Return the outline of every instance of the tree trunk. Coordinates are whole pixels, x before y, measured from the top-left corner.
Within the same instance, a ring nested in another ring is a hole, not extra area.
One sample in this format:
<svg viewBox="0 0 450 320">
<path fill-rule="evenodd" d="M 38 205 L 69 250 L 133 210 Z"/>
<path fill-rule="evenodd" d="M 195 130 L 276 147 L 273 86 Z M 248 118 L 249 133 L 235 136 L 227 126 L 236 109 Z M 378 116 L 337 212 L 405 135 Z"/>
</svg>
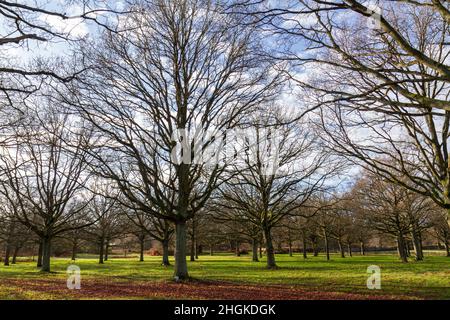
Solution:
<svg viewBox="0 0 450 320">
<path fill-rule="evenodd" d="M 108 261 L 109 257 L 109 255 L 110 241 L 108 240 L 106 240 L 104 255 L 104 261 Z"/>
<path fill-rule="evenodd" d="M 210 245 L 210 256 L 213 256 L 213 247 L 214 246 Z"/>
<path fill-rule="evenodd" d="M 420 231 L 414 228 L 412 232 L 411 233 L 412 236 L 414 249 L 416 257 L 415 258 L 416 261 L 421 261 L 424 259 L 422 241 Z"/>
<path fill-rule="evenodd" d="M 344 249 L 342 243 L 340 239 L 338 239 L 338 244 L 341 258 L 345 258 L 345 254 Z"/>
<path fill-rule="evenodd" d="M 145 243 L 145 236 L 140 236 L 139 240 L 140 244 L 140 257 L 139 261 L 142 262 L 144 262 L 144 251 L 145 247 L 144 249 Z"/>
<path fill-rule="evenodd" d="M 196 255 L 196 227 L 195 218 L 193 218 L 192 221 L 192 227 L 191 240 L 190 257 L 190 261 L 193 262 L 195 261 Z"/>
<path fill-rule="evenodd" d="M 165 239 L 167 240 L 163 240 L 162 244 L 163 250 L 163 256 L 162 265 L 165 266 L 170 266 L 169 255 L 169 240 Z"/>
<path fill-rule="evenodd" d="M 178 280 L 183 280 L 189 277 L 187 268 L 186 253 L 186 241 L 187 243 L 186 225 L 185 221 L 181 222 L 177 222 L 175 227 L 176 231 L 176 237 L 175 260 L 174 277 Z"/>
<path fill-rule="evenodd" d="M 259 262 L 258 255 L 258 241 L 256 239 L 252 239 L 252 261 L 255 262 Z"/>
<path fill-rule="evenodd" d="M 307 248 L 306 237 L 303 231 L 302 234 L 302 250 L 303 258 L 306 259 L 307 259 Z"/>
<path fill-rule="evenodd" d="M 268 227 L 264 228 L 264 233 L 266 244 L 267 265 L 267 268 L 271 269 L 276 268 L 276 264 L 274 250 L 270 227 L 269 229 Z"/>
<path fill-rule="evenodd" d="M 197 244 L 197 240 L 195 240 L 195 248 L 194 246 L 195 250 L 195 259 L 198 260 L 199 258 L 199 250 L 200 250 L 198 245 Z"/>
<path fill-rule="evenodd" d="M 347 245 L 348 251 L 349 256 L 352 257 L 352 246 L 349 242 Z"/>
<path fill-rule="evenodd" d="M 77 245 L 75 241 L 72 247 L 72 253 L 71 260 L 74 261 L 76 260 L 77 250 Z"/>
<path fill-rule="evenodd" d="M 51 238 L 47 237 L 49 238 L 44 238 L 43 243 L 43 247 L 42 264 L 41 271 L 46 272 L 50 272 L 51 270 L 50 262 L 51 256 Z"/>
<path fill-rule="evenodd" d="M 404 246 L 407 258 L 408 256 L 408 259 L 411 255 L 410 250 L 410 241 L 405 238 L 404 239 Z"/>
<path fill-rule="evenodd" d="M 105 248 L 104 239 L 102 238 L 100 239 L 99 250 L 100 250 L 99 253 L 99 264 L 104 264 L 104 246 Z"/>
<path fill-rule="evenodd" d="M 330 259 L 329 246 L 328 235 L 326 231 L 324 231 L 324 240 L 325 244 L 326 258 L 328 262 Z"/>
<path fill-rule="evenodd" d="M 262 248 L 263 250 L 262 246 L 262 242 L 261 240 L 259 247 L 259 256 L 261 260 L 263 257 L 263 253 L 262 250 L 263 252 Z"/>
<path fill-rule="evenodd" d="M 446 256 L 449 257 L 450 257 L 450 246 L 448 240 L 446 243 L 445 241 Z"/>
<path fill-rule="evenodd" d="M 12 259 L 12 264 L 16 264 L 18 254 L 21 248 L 20 246 L 15 246 Z"/>
<path fill-rule="evenodd" d="M 360 251 L 361 255 L 363 255 L 364 257 L 365 253 L 365 246 L 363 241 L 361 241 L 360 244 Z"/>
<path fill-rule="evenodd" d="M 319 253 L 318 245 L 316 241 L 312 241 L 311 244 L 312 244 L 313 254 L 314 257 L 317 257 Z"/>
<path fill-rule="evenodd" d="M 292 247 L 292 242 L 290 239 L 288 243 L 289 247 L 289 256 L 292 257 L 293 256 Z"/>
<path fill-rule="evenodd" d="M 240 257 L 241 253 L 240 255 L 240 244 L 236 239 L 235 244 L 235 256 Z"/>
<path fill-rule="evenodd" d="M 403 236 L 404 235 L 400 233 L 397 238 L 398 248 L 398 250 L 400 258 L 403 263 L 407 263 L 408 262 L 407 255 L 407 251 L 405 240 Z"/>
<path fill-rule="evenodd" d="M 190 261 L 194 262 L 195 260 L 195 241 L 194 234 L 191 235 L 191 239 L 190 256 Z"/>
<path fill-rule="evenodd" d="M 5 253 L 4 264 L 5 266 L 9 266 L 10 265 L 9 261 L 10 262 L 11 244 L 10 246 L 9 240 L 8 243 L 6 245 Z"/>
<path fill-rule="evenodd" d="M 43 241 L 41 238 L 39 242 L 38 252 L 37 263 L 37 267 L 40 268 L 42 267 L 42 263 L 43 249 Z"/>
</svg>

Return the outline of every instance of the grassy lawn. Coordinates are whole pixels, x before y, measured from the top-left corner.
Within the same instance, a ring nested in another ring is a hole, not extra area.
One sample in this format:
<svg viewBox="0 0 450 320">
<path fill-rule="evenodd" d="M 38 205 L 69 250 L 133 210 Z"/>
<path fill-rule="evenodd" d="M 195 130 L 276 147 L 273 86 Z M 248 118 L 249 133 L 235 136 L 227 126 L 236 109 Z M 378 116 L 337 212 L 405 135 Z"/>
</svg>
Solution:
<svg viewBox="0 0 450 320">
<path fill-rule="evenodd" d="M 403 298 L 425 299 L 429 298 L 450 299 L 450 258 L 437 255 L 429 255 L 421 262 L 400 263 L 396 256 L 383 254 L 342 258 L 333 255 L 331 261 L 326 262 L 323 256 L 311 257 L 305 260 L 297 254 L 293 258 L 286 255 L 277 255 L 278 270 L 267 270 L 263 259 L 258 263 L 251 262 L 249 256 L 236 257 L 229 255 L 203 256 L 196 262 L 189 262 L 190 275 L 195 279 L 206 281 L 216 281 L 260 287 L 262 291 L 265 286 L 280 286 L 284 288 L 323 292 L 350 293 L 375 296 L 379 295 Z M 22 262 L 8 267 L 0 266 L 0 299 L 69 299 L 73 297 L 67 288 L 64 288 L 67 277 L 66 268 L 73 263 L 81 268 L 82 284 L 101 282 L 103 286 L 113 283 L 136 284 L 138 289 L 140 284 L 157 283 L 162 286 L 171 284 L 172 269 L 160 266 L 160 257 L 146 257 L 146 262 L 138 262 L 136 257 L 125 259 L 113 259 L 100 266 L 94 257 L 82 257 L 74 263 L 67 259 L 57 258 L 52 259 L 53 274 L 42 274 L 36 268 L 34 262 Z M 366 286 L 368 275 L 366 271 L 369 265 L 378 265 L 381 269 L 381 290 L 369 290 Z M 126 295 L 115 294 L 113 288 L 111 294 L 105 298 L 166 298 L 164 293 L 150 297 L 137 291 Z M 57 282 L 61 290 L 45 290 L 45 283 Z M 93 298 L 88 294 L 81 294 L 77 298 Z M 188 294 L 182 298 L 189 298 Z"/>
</svg>

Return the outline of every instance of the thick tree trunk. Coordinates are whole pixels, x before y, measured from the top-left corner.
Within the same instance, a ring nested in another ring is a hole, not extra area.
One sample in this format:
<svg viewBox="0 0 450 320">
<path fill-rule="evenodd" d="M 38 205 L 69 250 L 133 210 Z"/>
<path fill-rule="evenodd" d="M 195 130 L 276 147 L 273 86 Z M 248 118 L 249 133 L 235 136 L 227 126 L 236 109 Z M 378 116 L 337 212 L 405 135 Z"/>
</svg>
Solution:
<svg viewBox="0 0 450 320">
<path fill-rule="evenodd" d="M 8 242 L 6 245 L 4 261 L 4 265 L 7 266 L 11 265 L 10 264 L 10 261 L 11 247 L 10 243 Z"/>
<path fill-rule="evenodd" d="M 263 257 L 263 253 L 262 242 L 261 240 L 259 247 L 259 256 L 261 260 Z"/>
<path fill-rule="evenodd" d="M 252 261 L 255 262 L 259 262 L 258 255 L 258 241 L 256 239 L 252 239 Z"/>
<path fill-rule="evenodd" d="M 104 264 L 104 246 L 105 248 L 104 239 L 102 238 L 100 239 L 99 248 L 99 264 Z"/>
<path fill-rule="evenodd" d="M 77 246 L 76 242 L 75 242 L 72 247 L 72 253 L 71 260 L 74 261 L 76 260 L 77 250 Z"/>
<path fill-rule="evenodd" d="M 163 256 L 162 265 L 165 266 L 170 266 L 169 255 L 169 240 L 164 240 L 162 243 L 163 252 Z"/>
<path fill-rule="evenodd" d="M 16 264 L 18 254 L 21 248 L 19 247 L 21 246 L 15 246 L 13 253 L 12 262 L 12 264 Z"/>
<path fill-rule="evenodd" d="M 264 235 L 266 243 L 267 266 L 267 268 L 271 269 L 276 268 L 276 264 L 274 250 L 271 232 L 270 228 L 264 228 Z"/>
<path fill-rule="evenodd" d="M 50 260 L 51 258 L 51 238 L 44 238 L 43 243 L 43 247 L 42 264 L 41 271 L 46 272 L 50 272 L 51 270 Z"/>
<path fill-rule="evenodd" d="M 352 246 L 349 242 L 347 245 L 348 250 L 348 254 L 351 258 L 352 256 Z"/>
<path fill-rule="evenodd" d="M 40 268 L 42 267 L 43 248 L 43 240 L 41 239 L 39 243 L 38 252 L 37 263 L 37 267 Z"/>
<path fill-rule="evenodd" d="M 345 258 L 345 254 L 344 250 L 343 245 L 340 239 L 338 239 L 338 244 L 341 258 Z"/>
<path fill-rule="evenodd" d="M 407 263 L 408 262 L 407 255 L 407 250 L 405 240 L 403 236 L 404 235 L 400 233 L 397 238 L 398 250 L 400 258 L 403 263 Z"/>
<path fill-rule="evenodd" d="M 325 244 L 326 258 L 328 262 L 330 259 L 329 246 L 328 235 L 326 231 L 324 231 L 324 240 Z"/>
<path fill-rule="evenodd" d="M 363 255 L 364 257 L 365 253 L 365 246 L 363 241 L 361 241 L 360 244 L 360 251 L 361 255 Z"/>
<path fill-rule="evenodd" d="M 139 239 L 140 245 L 140 257 L 139 261 L 142 262 L 144 262 L 144 253 L 145 247 L 144 249 L 145 243 L 145 236 L 141 236 Z"/>
<path fill-rule="evenodd" d="M 316 257 L 317 257 L 319 253 L 318 245 L 316 241 L 312 241 L 311 244 L 312 242 L 313 256 Z"/>
<path fill-rule="evenodd" d="M 108 261 L 109 257 L 109 256 L 110 240 L 106 240 L 105 246 L 104 257 L 104 261 Z"/>
<path fill-rule="evenodd" d="M 175 227 L 176 231 L 176 237 L 175 244 L 176 242 L 175 255 L 175 260 L 174 277 L 179 280 L 183 280 L 189 277 L 187 268 L 186 253 L 186 245 L 187 239 L 186 228 L 186 224 L 183 220 L 183 222 L 177 222 Z"/>
<path fill-rule="evenodd" d="M 405 241 L 405 245 L 407 257 L 410 257 L 411 255 L 410 241 L 406 240 Z"/>
<path fill-rule="evenodd" d="M 416 261 L 421 261 L 424 259 L 423 250 L 422 239 L 421 234 L 419 230 L 413 230 L 411 233 L 412 236 L 414 249 L 416 257 L 415 258 Z"/>
</svg>

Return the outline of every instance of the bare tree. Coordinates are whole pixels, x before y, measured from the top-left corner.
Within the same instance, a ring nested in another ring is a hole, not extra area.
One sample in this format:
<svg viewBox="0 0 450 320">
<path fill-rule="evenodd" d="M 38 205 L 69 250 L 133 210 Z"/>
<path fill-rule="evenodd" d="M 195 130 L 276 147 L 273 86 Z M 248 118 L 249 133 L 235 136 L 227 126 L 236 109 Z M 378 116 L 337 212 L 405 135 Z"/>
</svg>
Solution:
<svg viewBox="0 0 450 320">
<path fill-rule="evenodd" d="M 446 252 L 446 256 L 450 258 L 450 228 L 446 212 L 445 212 L 439 208 L 438 209 L 438 210 L 434 210 L 432 218 L 432 221 L 434 233 L 439 242 L 441 242 L 444 244 Z"/>
<path fill-rule="evenodd" d="M 390 183 L 381 177 L 369 174 L 355 186 L 357 193 L 361 200 L 357 200 L 364 209 L 368 213 L 367 218 L 372 228 L 383 233 L 392 235 L 396 238 L 398 246 L 399 255 L 403 262 L 407 262 L 407 242 L 410 234 L 412 237 L 416 253 L 416 260 L 423 260 L 423 255 L 422 248 L 421 231 L 430 226 L 429 218 L 427 212 L 430 206 L 423 197 L 401 186 Z"/>
<path fill-rule="evenodd" d="M 135 234 L 138 238 L 140 242 L 140 261 L 144 261 L 144 239 L 149 236 L 161 243 L 163 252 L 162 263 L 163 266 L 170 266 L 169 255 L 169 245 L 174 233 L 173 223 L 166 219 L 162 219 L 135 208 L 133 209 L 128 209 L 124 211 L 127 216 L 136 228 Z"/>
<path fill-rule="evenodd" d="M 449 88 L 450 84 L 449 49 L 449 12 L 448 1 L 386 1 L 333 1 L 301 0 L 276 2 L 260 1 L 243 1 L 232 7 L 232 11 L 250 14 L 247 21 L 272 30 L 283 42 L 294 46 L 280 46 L 279 57 L 290 61 L 298 67 L 297 72 L 291 74 L 292 78 L 301 88 L 301 99 L 310 103 L 311 109 L 320 107 L 321 126 L 332 150 L 381 175 L 414 191 L 431 198 L 444 209 L 450 209 L 449 163 L 447 145 L 449 134 Z M 300 53 L 297 44 L 300 40 L 302 44 Z"/>
<path fill-rule="evenodd" d="M 223 166 L 219 164 L 194 163 L 191 156 L 211 146 L 218 131 L 232 128 L 243 114 L 273 95 L 274 90 L 280 79 L 271 62 L 262 57 L 259 37 L 254 28 L 238 26 L 235 17 L 221 14 L 221 5 L 215 1 L 201 0 L 166 1 L 159 0 L 150 2 L 135 1 L 132 6 L 137 12 L 129 16 L 124 23 L 134 28 L 129 32 L 117 33 L 105 32 L 100 43 L 85 45 L 84 62 L 92 62 L 91 70 L 77 88 L 72 88 L 74 102 L 66 101 L 76 107 L 86 119 L 90 120 L 104 138 L 102 145 L 98 147 L 97 158 L 101 175 L 115 181 L 128 201 L 141 210 L 162 219 L 170 220 L 176 227 L 175 278 L 182 279 L 188 278 L 186 259 L 186 224 L 205 204 L 215 188 L 221 181 Z M 204 138 L 198 147 L 194 141 L 200 137 Z M 203 135 L 204 130 L 210 131 L 208 135 Z"/>
<path fill-rule="evenodd" d="M 88 224 L 86 220 L 81 226 L 71 223 L 84 217 L 84 210 L 88 201 L 84 201 L 82 195 L 85 191 L 85 186 L 90 176 L 87 171 L 89 160 L 86 148 L 88 146 L 89 132 L 84 129 L 80 128 L 65 115 L 58 113 L 47 105 L 41 105 L 38 111 L 29 114 L 34 119 L 30 124 L 17 127 L 14 142 L 9 144 L 3 151 L 0 157 L 2 172 L 0 180 L 0 193 L 13 209 L 11 213 L 13 219 L 23 224 L 31 230 L 41 239 L 43 253 L 42 270 L 50 272 L 51 243 L 53 238 L 65 232 L 76 229 Z"/>
<path fill-rule="evenodd" d="M 109 248 L 110 242 L 121 236 L 126 234 L 127 230 L 125 220 L 122 213 L 123 209 L 117 199 L 118 198 L 117 191 L 112 187 L 106 184 L 99 185 L 98 181 L 93 189 L 95 195 L 86 208 L 91 224 L 86 230 L 91 239 L 96 243 L 99 249 L 99 264 L 103 264 L 108 258 Z"/>
<path fill-rule="evenodd" d="M 303 207 L 315 193 L 326 188 L 327 179 L 336 174 L 338 164 L 326 154 L 321 152 L 320 146 L 316 144 L 314 133 L 306 129 L 306 124 L 277 125 L 283 121 L 278 112 L 266 114 L 259 113 L 244 138 L 243 143 L 247 148 L 246 152 L 241 152 L 241 161 L 237 161 L 233 168 L 232 175 L 220 189 L 222 200 L 216 205 L 223 208 L 224 213 L 236 213 L 240 220 L 250 222 L 259 227 L 264 235 L 267 257 L 267 268 L 276 268 L 271 230 L 285 218 L 290 215 L 295 215 L 299 208 Z"/>
</svg>

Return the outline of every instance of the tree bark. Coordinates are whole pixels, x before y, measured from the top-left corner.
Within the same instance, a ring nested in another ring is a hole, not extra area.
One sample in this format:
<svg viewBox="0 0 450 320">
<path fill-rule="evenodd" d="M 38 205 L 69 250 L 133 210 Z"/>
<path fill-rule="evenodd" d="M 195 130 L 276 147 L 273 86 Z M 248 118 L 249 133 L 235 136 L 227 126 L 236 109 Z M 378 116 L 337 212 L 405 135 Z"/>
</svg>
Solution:
<svg viewBox="0 0 450 320">
<path fill-rule="evenodd" d="M 100 250 L 99 253 L 99 264 L 104 264 L 104 246 L 105 248 L 104 239 L 102 238 L 100 239 L 99 250 Z"/>
<path fill-rule="evenodd" d="M 266 244 L 267 265 L 267 268 L 271 269 L 276 268 L 276 264 L 274 250 L 270 227 L 269 229 L 268 227 L 264 228 L 264 233 Z"/>
<path fill-rule="evenodd" d="M 349 256 L 352 257 L 352 247 L 350 243 L 347 244 L 348 252 Z"/>
<path fill-rule="evenodd" d="M 338 239 L 338 244 L 341 258 L 345 258 L 345 254 L 344 250 L 343 245 L 340 239 Z"/>
<path fill-rule="evenodd" d="M 450 257 L 450 246 L 448 241 L 446 241 L 444 245 L 445 245 L 446 252 L 446 256 L 449 257 Z"/>
<path fill-rule="evenodd" d="M 365 246 L 363 241 L 361 241 L 360 244 L 360 251 L 361 255 L 363 255 L 364 257 L 365 253 Z"/>
<path fill-rule="evenodd" d="M 190 261 L 193 262 L 195 261 L 195 237 L 194 233 L 192 233 L 191 238 L 190 256 Z"/>
<path fill-rule="evenodd" d="M 415 258 L 416 261 L 421 261 L 424 259 L 423 250 L 422 239 L 420 231 L 415 228 L 417 227 L 414 227 L 411 233 L 412 236 L 414 249 L 416 257 Z"/>
<path fill-rule="evenodd" d="M 302 243 L 303 249 L 302 247 L 303 258 L 306 259 L 307 259 L 307 248 L 306 237 L 303 231 L 302 234 Z"/>
<path fill-rule="evenodd" d="M 37 267 L 40 268 L 42 267 L 43 249 L 43 240 L 41 239 L 40 238 L 38 252 L 37 263 Z"/>
<path fill-rule="evenodd" d="M 404 237 L 402 233 L 400 233 L 397 238 L 398 247 L 398 251 L 400 256 L 400 258 L 403 263 L 407 263 L 408 261 L 407 256 L 406 245 Z"/>
<path fill-rule="evenodd" d="M 12 262 L 12 264 L 16 264 L 18 254 L 21 248 L 20 246 L 15 246 L 13 253 Z"/>
<path fill-rule="evenodd" d="M 313 252 L 313 256 L 316 257 L 318 256 L 319 252 L 318 245 L 316 241 L 311 241 Z"/>
<path fill-rule="evenodd" d="M 252 261 L 255 262 L 259 262 L 258 255 L 258 241 L 256 239 L 252 239 Z"/>
<path fill-rule="evenodd" d="M 184 280 L 189 277 L 187 268 L 186 253 L 186 241 L 187 243 L 186 225 L 185 220 L 181 222 L 177 222 L 175 228 L 176 233 L 176 237 L 175 244 L 176 242 L 175 255 L 175 260 L 174 277 L 179 280 Z"/>
<path fill-rule="evenodd" d="M 140 257 L 139 261 L 142 262 L 144 262 L 144 252 L 145 240 L 145 236 L 140 236 L 139 240 L 140 244 Z"/>
<path fill-rule="evenodd" d="M 75 241 L 72 247 L 72 253 L 71 260 L 74 261 L 76 260 L 77 250 L 77 245 Z"/>
<path fill-rule="evenodd" d="M 169 255 L 169 240 L 165 240 L 162 242 L 163 252 L 163 256 L 162 265 L 165 266 L 170 266 Z"/>
<path fill-rule="evenodd" d="M 4 261 L 4 265 L 7 266 L 11 265 L 10 264 L 10 260 L 11 246 L 8 240 L 8 243 L 6 245 Z"/>
<path fill-rule="evenodd" d="M 241 253 L 240 255 L 240 244 L 236 239 L 235 244 L 235 255 L 238 257 L 240 257 Z"/>
<path fill-rule="evenodd" d="M 110 241 L 108 240 L 106 240 L 105 246 L 104 257 L 104 261 L 108 261 L 109 257 L 109 255 Z"/>
<path fill-rule="evenodd" d="M 289 247 L 289 256 L 292 257 L 293 255 L 292 246 L 292 242 L 290 239 L 288 243 Z"/>
<path fill-rule="evenodd" d="M 51 238 L 49 237 L 43 239 L 43 247 L 42 264 L 41 271 L 46 272 L 50 272 L 51 270 L 50 260 L 51 258 Z"/>
<path fill-rule="evenodd" d="M 328 235 L 326 231 L 324 231 L 324 240 L 325 244 L 326 258 L 328 262 L 330 259 L 329 246 Z"/>
</svg>

